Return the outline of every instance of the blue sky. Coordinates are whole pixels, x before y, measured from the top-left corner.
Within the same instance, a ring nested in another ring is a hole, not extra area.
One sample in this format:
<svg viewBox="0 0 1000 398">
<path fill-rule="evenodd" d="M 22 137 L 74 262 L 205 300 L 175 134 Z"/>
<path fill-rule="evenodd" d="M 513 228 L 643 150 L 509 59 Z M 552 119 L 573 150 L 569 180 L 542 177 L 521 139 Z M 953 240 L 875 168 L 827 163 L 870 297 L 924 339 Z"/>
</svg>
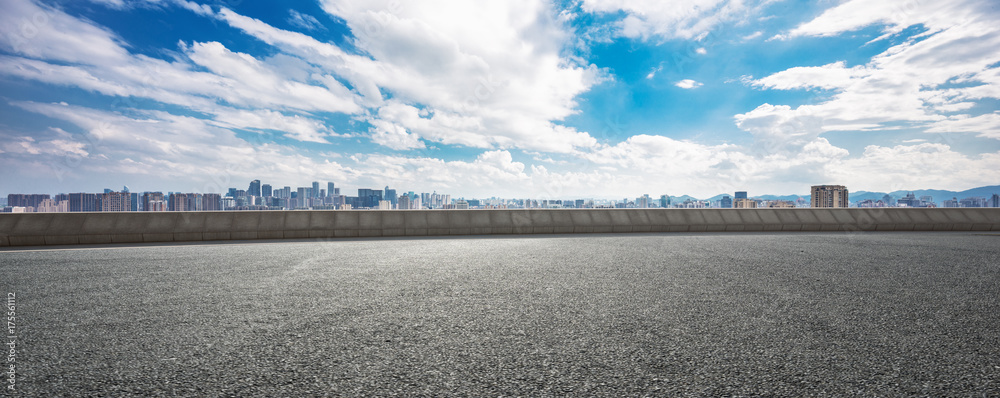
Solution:
<svg viewBox="0 0 1000 398">
<path fill-rule="evenodd" d="M 92 192 L 127 185 L 134 191 L 224 192 L 229 187 L 245 188 L 253 178 L 277 187 L 333 181 L 347 194 L 388 185 L 403 191 L 451 193 L 454 197 L 616 198 L 666 194 L 705 197 L 742 190 L 755 194 L 803 194 L 814 184 L 846 184 L 851 190 L 886 191 L 927 188 L 959 190 L 1000 183 L 1000 6 L 988 1 L 747 1 L 697 0 L 672 2 L 629 0 L 536 1 L 259 1 L 115 0 L 71 1 L 7 0 L 0 5 L 0 193 Z"/>
</svg>

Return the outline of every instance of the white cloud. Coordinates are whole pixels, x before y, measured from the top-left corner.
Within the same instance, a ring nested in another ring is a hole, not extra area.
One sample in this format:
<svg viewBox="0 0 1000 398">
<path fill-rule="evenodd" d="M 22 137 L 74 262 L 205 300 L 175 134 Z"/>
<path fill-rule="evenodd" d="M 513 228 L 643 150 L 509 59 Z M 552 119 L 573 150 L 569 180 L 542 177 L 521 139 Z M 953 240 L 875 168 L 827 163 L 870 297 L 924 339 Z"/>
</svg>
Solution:
<svg viewBox="0 0 1000 398">
<path fill-rule="evenodd" d="M 914 145 L 903 145 L 891 147 L 868 146 L 860 157 L 845 160 L 831 175 L 837 180 L 852 181 L 852 190 L 882 191 L 886 192 L 917 187 L 933 187 L 940 189 L 960 190 L 975 187 L 995 184 L 997 175 L 993 170 L 1000 170 L 1000 153 L 984 154 L 976 156 L 969 156 L 956 152 L 945 144 L 923 143 Z"/>
<path fill-rule="evenodd" d="M 91 1 L 111 8 L 120 9 L 125 7 L 125 3 L 124 0 L 89 0 Z"/>
<path fill-rule="evenodd" d="M 3 11 L 0 15 L 0 48 L 32 58 L 42 58 L 71 63 L 90 62 L 97 62 L 110 65 L 127 61 L 129 55 L 122 45 L 121 38 L 106 29 L 73 17 L 60 10 L 25 0 L 10 0 L 4 2 Z"/>
<path fill-rule="evenodd" d="M 2 43 L 13 55 L 0 56 L 1 74 L 53 84 L 74 86 L 111 96 L 147 98 L 210 113 L 218 106 L 219 99 L 234 105 L 246 107 L 269 108 L 309 112 L 358 113 L 362 109 L 354 102 L 357 96 L 337 81 L 303 62 L 289 62 L 289 57 L 278 55 L 265 59 L 257 59 L 247 54 L 233 52 L 216 42 L 181 44 L 182 53 L 172 62 L 130 53 L 120 39 L 107 30 L 59 11 L 24 0 L 10 0 L 9 7 L 0 17 L 0 32 L 12 39 Z M 29 24 L 31 28 L 16 29 L 23 23 Z"/>
<path fill-rule="evenodd" d="M 288 73 L 282 73 L 274 67 L 247 54 L 232 52 L 216 41 L 207 43 L 194 43 L 187 52 L 188 57 L 197 65 L 205 67 L 220 77 L 218 84 L 228 89 L 212 90 L 227 102 L 240 105 L 266 108 L 275 106 L 310 111 L 323 111 L 335 113 L 360 113 L 360 107 L 354 102 L 350 91 L 336 80 L 326 78 L 320 86 L 287 79 Z"/>
<path fill-rule="evenodd" d="M 268 130 L 280 132 L 292 139 L 304 142 L 329 143 L 325 137 L 335 135 L 320 121 L 297 115 L 288 116 L 278 112 L 267 110 L 244 110 L 220 108 L 214 112 L 215 125 L 230 128 L 245 129 Z"/>
<path fill-rule="evenodd" d="M 290 24 L 307 30 L 325 30 L 325 27 L 321 24 L 317 18 L 311 15 L 300 13 L 293 9 L 289 10 L 289 17 L 287 20 Z"/>
<path fill-rule="evenodd" d="M 984 17 L 996 12 L 989 1 L 973 0 L 965 0 L 942 2 L 932 2 L 905 0 L 889 0 L 874 2 L 859 0 L 850 0 L 828 10 L 816 18 L 795 28 L 788 33 L 787 37 L 806 36 L 831 36 L 878 24 L 883 27 L 884 32 L 892 34 L 897 33 L 908 27 L 920 24 L 932 32 L 943 30 L 955 26 L 957 21 L 961 23 L 975 21 L 983 22 Z"/>
<path fill-rule="evenodd" d="M 62 139 L 36 140 L 34 137 L 24 136 L 18 137 L 11 137 L 0 144 L 0 153 L 7 153 L 13 156 L 28 154 L 29 155 L 44 155 L 57 157 L 64 156 L 78 156 L 85 157 L 90 154 L 85 150 L 86 144 Z"/>
<path fill-rule="evenodd" d="M 958 115 L 933 123 L 926 131 L 929 133 L 976 133 L 981 137 L 1000 139 L 1000 112 L 994 112 L 973 117 L 966 115 Z"/>
<path fill-rule="evenodd" d="M 61 186 L 72 186 L 77 179 L 89 181 L 105 174 L 118 180 L 137 181 L 131 185 L 159 189 L 163 186 L 172 186 L 176 190 L 199 192 L 222 192 L 230 186 L 238 186 L 257 178 L 303 185 L 316 178 L 333 181 L 351 181 L 360 172 L 327 159 L 313 159 L 298 148 L 278 145 L 263 136 L 240 139 L 231 129 L 218 127 L 210 120 L 174 115 L 159 111 L 128 110 L 131 116 L 71 105 L 19 102 L 14 105 L 28 111 L 71 123 L 84 133 L 71 135 L 60 130 L 42 139 L 33 138 L 27 145 L 39 152 L 30 158 L 39 164 L 39 172 L 48 173 L 49 179 L 59 179 Z M 20 155 L 3 161 L 24 161 L 19 157 L 32 154 L 20 150 Z M 16 135 L 0 132 L 6 141 L 15 141 Z M 155 186 L 149 186 L 151 177 L 155 177 Z"/>
<path fill-rule="evenodd" d="M 829 89 L 844 89 L 851 85 L 855 80 L 869 76 L 871 72 L 861 65 L 848 68 L 843 60 L 830 64 L 818 67 L 794 67 L 771 75 L 767 77 L 749 82 L 752 86 L 769 89 L 777 89 L 781 90 L 814 88 Z"/>
<path fill-rule="evenodd" d="M 703 86 L 703 84 L 699 82 L 689 79 L 685 79 L 675 83 L 675 86 L 684 89 L 692 89 Z"/>
<path fill-rule="evenodd" d="M 369 54 L 371 58 L 348 54 L 339 48 L 297 33 L 284 31 L 224 9 L 218 14 L 226 22 L 287 52 L 303 58 L 349 81 L 363 97 L 363 104 L 378 110 L 375 114 L 428 141 L 479 147 L 490 146 L 560 152 L 593 145 L 596 141 L 586 133 L 560 126 L 556 122 L 575 113 L 575 97 L 603 79 L 603 73 L 592 66 L 582 66 L 560 55 L 570 39 L 555 11 L 544 3 L 533 0 L 482 4 L 453 1 L 446 4 L 399 3 L 389 1 L 349 2 L 326 2 L 322 5 L 329 13 L 345 21 L 355 34 L 355 46 Z M 400 113 L 405 107 L 424 109 L 431 117 L 412 117 L 412 111 Z M 388 129 L 373 129 L 377 142 L 398 142 L 385 140 Z M 384 103 L 382 91 L 392 93 L 393 102 Z"/>
<path fill-rule="evenodd" d="M 887 32 L 895 32 L 919 24 L 927 31 L 909 38 L 872 58 L 867 64 L 849 67 L 842 61 L 820 66 L 791 68 L 757 80 L 749 80 L 750 85 L 765 89 L 829 89 L 831 94 L 815 97 L 814 103 L 796 107 L 762 105 L 753 111 L 735 116 L 740 127 L 759 136 L 775 138 L 805 134 L 812 138 L 824 132 L 856 130 L 873 131 L 898 129 L 901 124 L 934 132 L 978 132 L 983 136 L 1000 138 L 1000 120 L 991 116 L 949 115 L 975 108 L 975 101 L 985 98 L 1000 98 L 1000 74 L 994 66 L 1000 61 L 1000 54 L 994 50 L 1000 46 L 1000 30 L 989 16 L 997 14 L 980 2 L 925 2 L 915 3 L 885 2 L 876 4 L 849 0 L 791 31 L 788 36 L 828 36 L 880 23 Z M 917 8 L 903 12 L 904 6 Z"/>
<path fill-rule="evenodd" d="M 828 36 L 875 24 L 885 24 L 888 35 L 921 23 L 928 32 L 904 40 L 863 65 L 848 66 L 846 62 L 791 68 L 760 79 L 746 78 L 746 85 L 769 90 L 825 90 L 811 103 L 797 107 L 766 104 L 734 117 L 738 127 L 754 135 L 752 146 L 710 145 L 652 135 L 636 135 L 617 143 L 603 144 L 587 133 L 559 124 L 577 112 L 577 98 L 607 77 L 605 72 L 566 53 L 575 43 L 564 16 L 545 1 L 527 0 L 482 4 L 455 0 L 437 3 L 378 1 L 322 3 L 324 9 L 354 32 L 351 52 L 301 33 L 282 30 L 229 10 L 178 0 L 172 3 L 201 15 L 216 18 L 274 47 L 266 57 L 237 52 L 218 42 L 185 42 L 165 60 L 140 55 L 109 30 L 49 7 L 22 0 L 8 0 L 0 17 L 0 33 L 11 39 L 1 43 L 0 75 L 78 88 L 116 98 L 111 112 L 74 105 L 19 102 L 14 106 L 73 124 L 83 135 L 50 128 L 34 135 L 0 130 L 0 168 L 73 175 L 133 176 L 190 191 L 217 192 L 255 178 L 302 186 L 315 179 L 367 186 L 391 186 L 475 195 L 564 198 L 574 196 L 688 193 L 704 197 L 748 188 L 770 193 L 803 193 L 816 181 L 850 181 L 852 189 L 885 190 L 885 186 L 958 188 L 995 183 L 999 155 L 967 156 L 942 145 L 909 140 L 897 147 L 870 146 L 860 155 L 832 145 L 822 134 L 833 130 L 879 131 L 905 124 L 937 133 L 961 133 L 1000 138 L 999 114 L 968 115 L 982 99 L 1000 99 L 1000 71 L 988 67 L 1000 61 L 1000 31 L 986 19 L 961 10 L 965 3 L 920 3 L 921 12 L 894 18 L 892 7 L 872 6 L 869 16 L 849 12 L 856 2 L 846 2 L 785 36 Z M 702 38 L 722 23 L 741 20 L 755 12 L 756 2 L 701 0 L 681 5 L 627 0 L 585 0 L 581 8 L 591 13 L 623 13 L 615 34 L 638 38 Z M 371 129 L 358 132 L 374 143 L 393 150 L 420 152 L 424 155 L 361 154 L 342 159 L 333 144 L 318 152 L 271 142 L 274 133 L 302 142 L 325 143 L 337 135 L 323 120 L 330 114 L 346 114 Z M 480 149 L 474 160 L 443 160 L 433 156 L 437 144 Z M 172 112 L 138 109 L 133 98 L 147 98 L 194 112 Z M 290 23 L 308 31 L 320 20 L 290 10 Z M 691 90 L 703 84 L 687 78 L 674 85 Z M 26 19 L 44 29 L 24 30 Z M 661 68 L 653 68 L 646 76 L 652 80 Z M 549 164 L 534 166 L 521 157 Z M 236 135 L 235 129 L 258 133 Z M 763 36 L 759 30 L 744 40 Z"/>
<path fill-rule="evenodd" d="M 646 79 L 653 79 L 658 72 L 662 71 L 663 67 L 663 65 L 662 64 L 654 68 L 646 75 Z"/>
<path fill-rule="evenodd" d="M 410 133 L 403 126 L 384 120 L 372 120 L 372 134 L 371 138 L 374 143 L 396 150 L 402 150 L 424 148 L 425 146 L 418 135 Z"/>
<path fill-rule="evenodd" d="M 719 25 L 726 22 L 743 20 L 747 15 L 755 13 L 759 5 L 769 3 L 764 1 L 722 0 L 693 0 L 682 2 L 669 2 L 654 0 L 584 0 L 582 4 L 583 10 L 590 13 L 611 14 L 621 12 L 625 14 L 624 18 L 618 22 L 618 33 L 624 37 L 646 39 L 655 37 L 691 39 L 701 39 Z"/>
</svg>

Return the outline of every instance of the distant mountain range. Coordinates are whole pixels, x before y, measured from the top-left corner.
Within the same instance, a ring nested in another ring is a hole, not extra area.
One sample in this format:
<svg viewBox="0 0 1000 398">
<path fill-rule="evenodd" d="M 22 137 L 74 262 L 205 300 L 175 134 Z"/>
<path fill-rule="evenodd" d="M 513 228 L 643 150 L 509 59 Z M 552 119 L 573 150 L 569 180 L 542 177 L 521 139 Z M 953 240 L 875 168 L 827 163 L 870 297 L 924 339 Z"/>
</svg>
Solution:
<svg viewBox="0 0 1000 398">
<path fill-rule="evenodd" d="M 959 200 L 970 197 L 980 197 L 989 198 L 994 194 L 1000 194 L 1000 185 L 994 185 L 975 188 L 963 191 L 933 190 L 929 189 L 917 190 L 902 190 L 890 192 L 887 194 L 897 200 L 911 192 L 918 198 L 927 195 L 932 196 L 934 201 L 939 204 L 943 201 L 955 198 Z M 868 199 L 875 200 L 880 200 L 888 193 L 882 192 L 875 192 L 859 191 L 849 193 L 849 197 L 852 202 Z"/>
<path fill-rule="evenodd" d="M 895 200 L 903 197 L 912 192 L 917 198 L 927 195 L 932 196 L 934 201 L 939 204 L 944 200 L 948 200 L 953 198 L 962 199 L 970 197 L 980 197 L 989 198 L 994 194 L 1000 194 L 1000 185 L 980 187 L 962 191 L 936 190 L 931 189 L 901 190 L 890 192 L 887 194 Z M 868 199 L 875 200 L 881 200 L 887 193 L 883 192 L 858 191 L 849 193 L 850 202 L 855 202 Z M 770 200 L 783 200 L 794 201 L 801 197 L 807 200 L 810 198 L 810 193 L 799 195 L 751 195 L 751 198 Z M 721 194 L 705 199 L 701 199 L 686 195 L 670 197 L 672 203 L 679 203 L 689 199 L 693 201 L 698 200 L 703 200 L 716 201 L 727 195 L 731 197 L 735 196 L 732 193 L 728 194 Z"/>
</svg>

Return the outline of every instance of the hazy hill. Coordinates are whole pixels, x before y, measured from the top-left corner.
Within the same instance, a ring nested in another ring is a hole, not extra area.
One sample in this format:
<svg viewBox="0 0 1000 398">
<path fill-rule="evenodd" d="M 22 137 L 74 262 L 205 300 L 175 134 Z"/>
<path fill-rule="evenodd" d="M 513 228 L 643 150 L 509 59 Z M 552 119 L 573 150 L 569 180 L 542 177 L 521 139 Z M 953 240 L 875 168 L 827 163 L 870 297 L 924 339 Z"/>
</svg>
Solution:
<svg viewBox="0 0 1000 398">
<path fill-rule="evenodd" d="M 994 194 L 1000 194 L 1000 185 L 992 185 L 961 191 L 937 190 L 931 189 L 901 190 L 888 193 L 895 200 L 903 197 L 912 191 L 916 197 L 927 195 L 933 196 L 935 202 L 940 205 L 943 200 L 948 200 L 953 198 L 962 199 L 970 197 L 980 197 L 989 198 Z M 868 199 L 881 200 L 886 193 L 882 192 L 856 191 L 858 192 L 850 192 L 849 196 L 851 202 L 855 202 Z M 801 197 L 807 200 L 810 198 L 810 193 L 796 195 L 748 195 L 752 198 L 768 200 L 783 200 L 794 201 Z M 681 203 L 688 199 L 693 200 L 701 200 L 716 201 L 727 195 L 731 198 L 735 197 L 733 193 L 719 194 L 709 198 L 696 198 L 689 195 L 670 196 L 672 204 Z M 656 196 L 653 200 L 659 200 Z"/>
<path fill-rule="evenodd" d="M 953 198 L 962 199 L 970 197 L 982 197 L 989 198 L 994 194 L 1000 194 L 1000 185 L 994 185 L 975 188 L 963 191 L 933 190 L 932 189 L 912 190 L 901 190 L 888 193 L 895 201 L 911 192 L 918 198 L 925 195 L 929 195 L 933 197 L 935 202 L 939 204 L 944 200 L 948 200 Z M 866 199 L 879 200 L 887 193 L 883 192 L 875 192 L 859 191 L 850 193 L 849 195 L 851 202 L 855 202 Z"/>
</svg>

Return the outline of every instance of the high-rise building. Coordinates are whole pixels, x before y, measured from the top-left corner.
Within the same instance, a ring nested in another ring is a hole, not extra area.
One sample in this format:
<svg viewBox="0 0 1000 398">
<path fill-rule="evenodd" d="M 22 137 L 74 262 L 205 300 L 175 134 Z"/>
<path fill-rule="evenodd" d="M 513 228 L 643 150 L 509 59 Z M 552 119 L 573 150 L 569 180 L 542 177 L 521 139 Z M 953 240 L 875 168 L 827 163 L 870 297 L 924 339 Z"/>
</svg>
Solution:
<svg viewBox="0 0 1000 398">
<path fill-rule="evenodd" d="M 210 211 L 221 210 L 221 196 L 217 194 L 206 193 L 208 194 L 196 194 L 196 202 L 194 205 L 196 206 L 196 210 L 201 211 Z"/>
<path fill-rule="evenodd" d="M 258 197 L 262 196 L 261 187 L 261 180 L 254 180 L 250 182 L 247 192 L 248 195 Z"/>
<path fill-rule="evenodd" d="M 747 198 L 738 198 L 733 201 L 733 208 L 743 208 L 745 209 L 750 208 L 757 208 L 757 203 L 755 200 Z"/>
<path fill-rule="evenodd" d="M 747 199 L 748 197 L 747 192 L 745 191 L 737 191 L 736 193 L 735 191 L 734 199 Z"/>
<path fill-rule="evenodd" d="M 186 211 L 203 211 L 203 205 L 202 194 L 198 193 L 188 193 L 185 199 L 186 202 L 184 207 Z"/>
<path fill-rule="evenodd" d="M 361 188 L 358 191 L 358 207 L 377 208 L 379 201 L 383 200 L 382 196 L 383 192 L 382 190 L 377 190 Z"/>
<path fill-rule="evenodd" d="M 394 209 L 397 205 L 398 200 L 397 195 L 397 191 L 394 189 L 390 189 L 387 185 L 384 190 L 384 194 L 383 198 L 391 203 Z"/>
<path fill-rule="evenodd" d="M 847 188 L 842 185 L 820 185 L 811 187 L 811 208 L 845 208 L 849 207 L 849 193 Z"/>
<path fill-rule="evenodd" d="M 98 211 L 97 202 L 97 194 L 91 193 L 69 193 L 69 200 L 70 212 L 91 212 Z"/>
<path fill-rule="evenodd" d="M 130 205 L 131 207 L 129 211 L 140 211 L 140 204 L 141 206 L 140 197 L 140 193 L 132 193 L 127 191 L 127 186 L 123 188 L 125 188 L 125 192 L 127 192 L 130 197 Z"/>
<path fill-rule="evenodd" d="M 30 207 L 34 208 L 38 207 L 41 202 L 46 199 L 51 199 L 49 194 L 8 194 L 8 202 L 7 206 L 16 207 Z"/>
<path fill-rule="evenodd" d="M 915 197 L 914 193 L 910 192 L 905 196 L 897 200 L 897 207 L 921 207 L 921 201 Z"/>
<path fill-rule="evenodd" d="M 52 199 L 45 199 L 35 208 L 35 212 L 69 212 L 69 204 L 68 200 L 56 201 Z"/>
<path fill-rule="evenodd" d="M 411 203 L 409 195 L 404 194 L 398 198 L 397 205 L 397 209 L 404 210 L 410 209 L 410 205 Z"/>
<path fill-rule="evenodd" d="M 641 197 L 637 198 L 636 203 L 636 207 L 639 208 L 647 208 L 651 207 L 652 201 L 649 195 L 644 193 Z"/>
<path fill-rule="evenodd" d="M 969 197 L 963 199 L 959 201 L 961 207 L 966 208 L 977 208 L 988 207 L 989 200 L 985 198 L 981 197 Z"/>
<path fill-rule="evenodd" d="M 310 197 L 319 197 L 320 191 L 319 182 L 313 182 L 312 185 L 312 189 Z"/>
<path fill-rule="evenodd" d="M 269 197 L 273 196 L 273 189 L 271 185 L 269 184 L 265 184 L 261 185 L 261 195 L 259 196 L 265 197 Z"/>
<path fill-rule="evenodd" d="M 311 192 L 312 188 L 306 187 L 298 187 L 295 200 L 295 208 L 309 208 L 309 203 L 308 199 L 312 197 Z"/>
<path fill-rule="evenodd" d="M 769 202 L 767 206 L 769 208 L 794 208 L 796 207 L 794 203 L 790 201 L 784 200 L 774 200 Z"/>
<path fill-rule="evenodd" d="M 333 196 L 337 194 L 335 190 L 335 186 L 334 182 L 328 182 L 326 192 L 328 196 Z"/>
<path fill-rule="evenodd" d="M 274 190 L 272 196 L 279 198 L 286 199 L 291 198 L 291 189 L 288 185 L 283 188 Z"/>
<path fill-rule="evenodd" d="M 126 192 L 108 192 L 97 195 L 97 200 L 100 206 L 99 211 L 106 212 L 116 212 L 131 211 L 131 195 Z"/>
<path fill-rule="evenodd" d="M 723 208 L 733 208 L 733 199 L 727 195 L 724 195 L 720 200 L 720 207 Z"/>
<path fill-rule="evenodd" d="M 933 207 L 935 206 L 935 202 L 933 196 L 929 195 L 925 195 L 920 197 L 920 206 L 923 207 Z"/>
<path fill-rule="evenodd" d="M 224 210 L 222 203 L 222 196 L 217 193 L 206 193 L 202 195 L 202 210 L 207 211 L 219 211 Z"/>
<path fill-rule="evenodd" d="M 671 203 L 669 195 L 663 194 L 665 195 L 661 195 L 659 199 L 659 203 L 661 208 L 666 208 L 670 207 Z"/>
<path fill-rule="evenodd" d="M 188 206 L 188 195 L 181 193 L 170 193 L 168 197 L 168 211 L 189 211 Z"/>
<path fill-rule="evenodd" d="M 167 211 L 167 203 L 162 192 L 146 192 L 142 194 L 143 211 Z"/>
<path fill-rule="evenodd" d="M 990 207 L 999 208 L 1000 208 L 1000 194 L 993 194 L 990 200 Z"/>
<path fill-rule="evenodd" d="M 245 190 L 236 190 L 233 197 L 235 202 L 236 206 L 246 206 L 250 204 L 250 198 L 251 198 Z"/>
</svg>

